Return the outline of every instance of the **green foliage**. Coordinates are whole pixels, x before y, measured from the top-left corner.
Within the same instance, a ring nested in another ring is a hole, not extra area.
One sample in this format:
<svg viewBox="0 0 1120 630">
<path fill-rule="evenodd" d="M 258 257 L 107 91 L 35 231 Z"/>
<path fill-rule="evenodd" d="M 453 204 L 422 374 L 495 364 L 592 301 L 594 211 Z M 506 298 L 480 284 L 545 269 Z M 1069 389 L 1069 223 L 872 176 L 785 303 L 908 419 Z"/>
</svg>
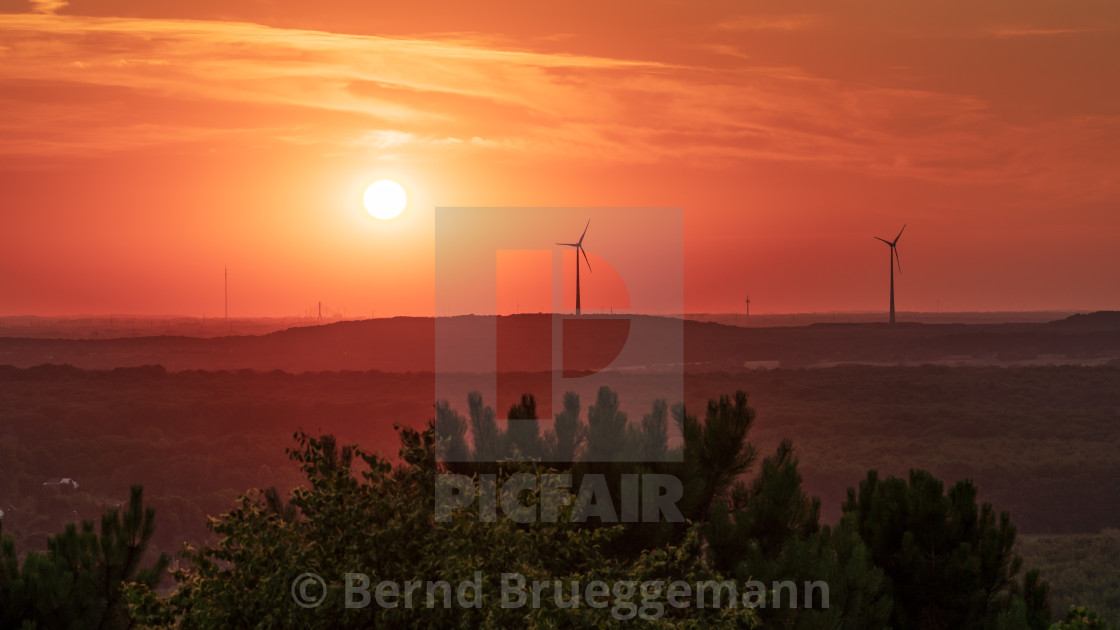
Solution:
<svg viewBox="0 0 1120 630">
<path fill-rule="evenodd" d="M 843 507 L 846 517 L 853 518 L 858 532 L 870 550 L 874 563 L 883 569 L 890 581 L 890 592 L 895 603 L 892 621 L 895 627 L 980 629 L 1004 627 L 1047 628 L 1049 620 L 1048 587 L 1035 572 L 1029 573 L 1021 584 L 1015 580 L 1023 562 L 1013 551 L 1016 532 L 1006 511 L 997 517 L 990 503 L 977 508 L 975 487 L 968 480 L 957 483 L 945 494 L 942 483 L 925 471 L 912 470 L 908 480 L 891 477 L 881 481 L 875 471 L 870 471 L 857 492 L 851 489 Z"/>
<path fill-rule="evenodd" d="M 374 586 L 381 580 L 462 583 L 481 575 L 484 593 L 498 593 L 502 573 L 518 573 L 535 582 L 718 580 L 760 581 L 766 589 L 760 609 L 665 609 L 657 624 L 666 628 L 734 624 L 788 629 L 969 628 L 990 630 L 1048 627 L 1048 587 L 1034 570 L 1017 582 L 1021 560 L 1011 552 L 1016 532 L 1005 513 L 997 520 L 990 504 L 977 508 L 975 488 L 963 481 L 944 493 L 940 481 L 918 470 L 908 480 L 880 480 L 874 471 L 844 506 L 845 515 L 835 527 L 820 526 L 820 501 L 806 493 L 791 442 L 782 442 L 750 482 L 744 481 L 757 456 L 746 437 L 756 415 L 742 392 L 710 402 L 702 422 L 676 404 L 671 413 L 684 438 L 679 462 L 634 464 L 596 459 L 668 447 L 663 437 L 670 407 L 658 400 L 639 427 L 627 424 L 616 394 L 604 387 L 588 412 L 588 426 L 579 424 L 579 398 L 566 395 L 561 426 L 541 437 L 535 423 L 535 401 L 527 395 L 509 412 L 513 419 L 533 422 L 501 433 L 478 395 L 469 396 L 469 421 L 441 403 L 429 431 L 401 430 L 400 466 L 352 446 L 338 447 L 333 438 L 297 434 L 299 447 L 289 451 L 309 481 L 284 503 L 273 493 L 242 498 L 239 507 L 211 524 L 220 543 L 190 552 L 191 567 L 177 574 L 181 588 L 169 601 L 136 600 L 151 624 L 183 628 L 258 627 L 598 627 L 619 625 L 619 620 L 603 609 L 562 609 L 549 600 L 547 588 L 541 607 L 509 608 L 485 597 L 481 609 L 418 605 L 411 609 L 345 606 L 344 572 L 364 572 Z M 501 481 L 516 473 L 543 474 L 552 470 L 538 463 L 485 462 L 486 455 L 518 454 L 537 448 L 548 455 L 565 452 L 581 455 L 570 467 L 574 481 L 590 472 L 607 473 L 614 497 L 621 474 L 645 471 L 672 472 L 684 481 L 687 523 L 567 523 L 568 504 L 558 523 L 517 524 L 505 518 L 485 519 L 476 505 L 454 512 L 451 522 L 436 522 L 433 513 L 437 452 L 453 449 Z M 303 609 L 292 599 L 291 582 L 308 571 L 325 578 L 324 604 Z M 797 607 L 782 606 L 780 582 L 823 585 L 811 599 L 804 588 L 795 592 Z M 473 449 L 468 448 L 467 428 L 474 432 Z M 446 431 L 437 445 L 434 426 Z"/>
<path fill-rule="evenodd" d="M 1099 618 L 1096 613 L 1084 607 L 1070 607 L 1066 615 L 1061 621 L 1050 626 L 1050 630 L 1113 630 L 1114 626 L 1109 625 L 1107 622 Z"/>
<path fill-rule="evenodd" d="M 80 530 L 73 524 L 68 525 L 63 533 L 50 537 L 46 553 L 28 552 L 19 570 L 12 539 L 3 536 L 0 552 L 0 627 L 79 630 L 131 628 L 134 622 L 130 614 L 126 592 L 130 584 L 147 590 L 155 587 L 167 567 L 169 559 L 161 554 L 151 566 L 141 567 L 144 554 L 154 533 L 154 509 L 143 507 L 141 486 L 133 486 L 128 508 L 123 514 L 114 508 L 102 516 L 98 535 L 91 520 L 83 522 Z"/>
<path fill-rule="evenodd" d="M 552 431 L 547 434 L 545 439 L 547 444 L 548 454 L 546 461 L 557 462 L 574 462 L 581 445 L 586 436 L 587 427 L 581 423 L 580 416 L 581 407 L 579 396 L 573 392 L 566 392 L 563 398 L 563 409 L 556 414 Z"/>
<path fill-rule="evenodd" d="M 268 502 L 245 496 L 237 508 L 211 523 L 221 541 L 188 553 L 192 566 L 176 574 L 180 589 L 162 606 L 139 602 L 152 626 L 198 629 L 241 627 L 275 628 L 456 627 L 619 627 L 610 608 L 559 609 L 549 598 L 539 607 L 502 608 L 498 595 L 502 573 L 518 573 L 530 580 L 560 580 L 565 582 L 723 579 L 706 564 L 697 528 L 690 529 L 681 543 L 627 558 L 609 557 L 604 550 L 623 531 L 619 528 L 591 528 L 565 523 L 517 524 L 507 519 L 483 523 L 476 506 L 456 512 L 449 523 L 434 520 L 435 437 L 432 428 L 422 433 L 401 429 L 401 464 L 396 466 L 355 446 L 338 446 L 331 436 L 314 437 L 297 432 L 298 447 L 289 451 L 307 478 L 308 486 L 296 489 L 287 504 L 299 512 L 295 520 L 282 519 Z M 348 572 L 366 573 L 370 583 L 443 580 L 453 585 L 482 576 L 482 608 L 444 607 L 441 599 L 430 609 L 425 601 L 410 608 L 346 607 L 344 576 Z M 755 617 L 748 608 L 728 608 L 703 610 L 668 609 L 655 625 L 662 627 L 752 627 Z M 304 608 L 296 604 L 290 591 L 293 580 L 310 571 L 326 580 L 325 600 L 319 606 Z M 499 471 L 502 479 L 515 472 L 543 473 L 548 470 L 536 464 L 510 464 Z"/>
<path fill-rule="evenodd" d="M 655 399 L 650 413 L 643 416 L 639 427 L 633 428 L 628 443 L 636 445 L 640 460 L 649 462 L 664 461 L 668 451 L 668 432 L 669 412 L 667 402 L 663 399 Z"/>
<path fill-rule="evenodd" d="M 447 401 L 438 401 L 435 406 L 434 427 L 437 435 L 441 436 L 442 442 L 439 446 L 439 450 L 441 457 L 449 461 L 458 462 L 466 461 L 469 450 L 466 440 L 467 421 L 457 412 L 451 408 Z"/>
<path fill-rule="evenodd" d="M 733 399 L 723 395 L 717 400 L 709 401 L 705 420 L 702 424 L 693 416 L 688 415 L 683 405 L 674 406 L 673 414 L 684 440 L 684 461 L 681 477 L 685 484 L 685 496 L 681 508 L 687 519 L 698 520 L 706 518 L 714 502 L 719 498 L 727 499 L 734 484 L 751 466 L 757 457 L 755 447 L 746 441 L 747 434 L 755 419 L 755 410 L 748 405 L 746 392 L 738 391 Z"/>
<path fill-rule="evenodd" d="M 731 493 L 730 503 L 717 503 L 705 531 L 713 564 L 719 570 L 729 572 L 741 581 L 754 579 L 768 585 L 787 580 L 799 585 L 816 582 L 827 585 L 827 603 L 819 595 L 814 602 L 800 600 L 796 609 L 784 609 L 773 605 L 778 594 L 767 592 L 768 607 L 759 611 L 767 627 L 799 629 L 832 628 L 875 629 L 887 627 L 892 607 L 882 570 L 875 566 L 851 519 L 845 519 L 835 528 L 819 526 L 820 501 L 805 494 L 791 443 L 785 440 L 774 454 L 763 461 L 760 472 L 749 485 L 740 482 Z"/>
<path fill-rule="evenodd" d="M 468 397 L 470 425 L 475 444 L 474 457 L 475 461 L 484 462 L 497 462 L 503 455 L 503 438 L 502 433 L 495 420 L 495 414 L 492 408 L 484 405 L 481 394 L 477 392 L 471 392 Z"/>
<path fill-rule="evenodd" d="M 522 458 L 539 460 L 543 456 L 542 439 L 540 435 L 535 397 L 529 394 L 522 396 L 519 403 L 512 405 L 507 415 L 508 420 L 507 433 L 511 450 Z"/>
<path fill-rule="evenodd" d="M 627 415 L 621 411 L 618 394 L 604 385 L 598 391 L 596 401 L 588 410 L 586 451 L 583 460 L 591 462 L 608 462 L 621 460 L 620 453 L 626 446 Z"/>
</svg>

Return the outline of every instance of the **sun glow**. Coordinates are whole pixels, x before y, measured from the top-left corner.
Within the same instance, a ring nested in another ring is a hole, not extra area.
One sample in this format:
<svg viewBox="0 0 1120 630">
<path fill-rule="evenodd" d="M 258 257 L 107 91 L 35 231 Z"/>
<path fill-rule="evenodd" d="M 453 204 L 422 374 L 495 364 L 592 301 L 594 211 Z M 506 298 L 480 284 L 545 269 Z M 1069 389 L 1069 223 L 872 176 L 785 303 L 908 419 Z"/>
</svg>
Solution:
<svg viewBox="0 0 1120 630">
<path fill-rule="evenodd" d="M 368 185 L 363 196 L 363 204 L 369 214 L 376 218 L 384 220 L 393 219 L 402 213 L 407 203 L 407 196 L 405 190 L 397 182 L 390 180 L 380 180 Z"/>
</svg>

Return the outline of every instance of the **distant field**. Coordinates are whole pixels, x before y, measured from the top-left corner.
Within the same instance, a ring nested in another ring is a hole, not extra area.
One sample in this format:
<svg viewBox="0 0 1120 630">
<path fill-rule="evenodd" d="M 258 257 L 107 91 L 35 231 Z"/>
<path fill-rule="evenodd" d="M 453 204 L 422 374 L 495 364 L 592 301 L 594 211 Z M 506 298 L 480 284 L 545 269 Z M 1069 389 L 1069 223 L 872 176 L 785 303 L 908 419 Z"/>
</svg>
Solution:
<svg viewBox="0 0 1120 630">
<path fill-rule="evenodd" d="M 1044 533 L 1098 532 L 1103 528 L 1120 526 L 1120 369 L 1113 367 L 878 367 L 852 366 L 826 369 L 761 371 L 734 375 L 706 375 L 687 381 L 691 400 L 700 400 L 730 389 L 745 388 L 759 413 L 753 438 L 766 446 L 790 436 L 801 457 L 803 475 L 810 490 L 824 498 L 824 516 L 835 519 L 843 494 L 870 468 L 901 476 L 914 467 L 926 468 L 946 482 L 972 477 L 977 482 L 982 500 L 992 501 L 999 510 L 1008 510 L 1021 531 Z"/>
<path fill-rule="evenodd" d="M 286 373 L 237 371 L 167 373 L 158 368 L 91 371 L 60 367 L 20 368 L 0 368 L 0 509 L 5 509 L 4 531 L 35 547 L 65 519 L 91 516 L 126 497 L 129 483 L 144 483 L 160 515 L 159 544 L 166 549 L 205 535 L 205 515 L 223 512 L 240 491 L 271 485 L 287 488 L 299 479 L 283 452 L 296 428 L 332 433 L 393 457 L 398 447 L 393 424 L 422 427 L 431 416 L 432 375 L 365 372 Z M 1020 531 L 1031 533 L 1089 533 L 1120 526 L 1120 369 L 1103 367 L 998 368 L 843 368 L 758 371 L 739 374 L 698 374 L 687 377 L 686 392 L 690 412 L 702 415 L 706 398 L 745 389 L 759 414 L 751 438 L 765 455 L 784 437 L 793 438 L 808 491 L 821 496 L 826 520 L 836 519 L 846 489 L 856 485 L 870 467 L 899 476 L 912 467 L 926 467 L 948 483 L 968 476 L 978 483 L 982 499 L 1010 512 Z M 621 374 L 616 385 L 632 421 L 660 394 L 654 378 Z M 69 476 L 81 484 L 75 492 L 43 487 L 44 480 Z M 583 391 L 584 412 L 592 394 Z"/>
<path fill-rule="evenodd" d="M 1059 616 L 1072 605 L 1081 605 L 1089 607 L 1114 626 L 1120 625 L 1120 530 L 1109 529 L 1097 534 L 1086 534 L 1059 536 L 1020 536 L 1016 549 L 1023 557 L 1025 566 L 1039 569 L 1051 586 L 1051 599 L 1054 612 Z"/>
</svg>

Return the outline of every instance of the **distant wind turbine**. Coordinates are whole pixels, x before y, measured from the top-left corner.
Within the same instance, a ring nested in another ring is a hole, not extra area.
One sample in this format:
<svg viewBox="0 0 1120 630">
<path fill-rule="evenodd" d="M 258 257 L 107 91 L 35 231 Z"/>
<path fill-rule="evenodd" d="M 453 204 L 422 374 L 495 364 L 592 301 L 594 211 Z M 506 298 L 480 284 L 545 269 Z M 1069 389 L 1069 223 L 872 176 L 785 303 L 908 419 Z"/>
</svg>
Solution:
<svg viewBox="0 0 1120 630">
<path fill-rule="evenodd" d="M 557 245 L 568 246 L 576 248 L 576 298 L 575 309 L 576 315 L 581 315 L 580 287 L 580 267 L 578 263 L 580 253 L 582 252 L 586 264 L 591 273 L 591 268 L 584 249 L 582 243 L 589 227 L 590 219 L 585 226 L 585 229 L 576 243 L 556 243 Z"/>
<path fill-rule="evenodd" d="M 899 239 L 906 226 L 905 224 L 893 241 L 889 241 L 879 237 L 873 237 L 887 244 L 890 248 L 890 324 L 895 324 L 894 276 L 894 270 L 897 263 L 899 274 L 901 274 L 901 267 L 897 252 L 896 246 Z"/>
</svg>

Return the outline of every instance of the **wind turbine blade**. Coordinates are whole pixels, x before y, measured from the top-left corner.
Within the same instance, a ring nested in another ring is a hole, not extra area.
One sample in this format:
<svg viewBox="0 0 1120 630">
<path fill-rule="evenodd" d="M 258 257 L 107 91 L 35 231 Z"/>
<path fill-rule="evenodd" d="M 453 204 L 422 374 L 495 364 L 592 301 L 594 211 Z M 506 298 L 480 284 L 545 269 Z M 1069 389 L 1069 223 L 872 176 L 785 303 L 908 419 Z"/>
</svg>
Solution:
<svg viewBox="0 0 1120 630">
<path fill-rule="evenodd" d="M 567 246 L 578 247 L 578 244 L 572 243 L 561 243 L 557 242 L 556 245 Z"/>
<path fill-rule="evenodd" d="M 585 226 L 585 229 L 581 235 L 580 239 L 578 241 L 579 245 L 580 243 L 581 245 L 584 238 L 589 227 L 590 220 L 590 218 Z"/>
<path fill-rule="evenodd" d="M 898 256 L 897 247 L 892 247 L 892 249 L 898 269 L 900 276 L 901 274 L 901 268 L 900 261 Z"/>
<path fill-rule="evenodd" d="M 582 252 L 584 257 L 585 262 L 590 273 L 592 270 L 590 266 L 589 261 L 587 257 L 586 252 L 582 247 L 579 247 L 577 251 L 578 252 Z"/>
<path fill-rule="evenodd" d="M 906 225 L 905 223 L 903 227 L 900 231 L 894 240 L 892 244 L 896 244 L 899 239 L 903 231 L 905 230 Z"/>
<path fill-rule="evenodd" d="M 872 237 L 874 238 L 881 241 L 882 242 L 889 245 L 893 245 L 892 244 L 891 242 L 886 240 L 879 237 Z"/>
</svg>

